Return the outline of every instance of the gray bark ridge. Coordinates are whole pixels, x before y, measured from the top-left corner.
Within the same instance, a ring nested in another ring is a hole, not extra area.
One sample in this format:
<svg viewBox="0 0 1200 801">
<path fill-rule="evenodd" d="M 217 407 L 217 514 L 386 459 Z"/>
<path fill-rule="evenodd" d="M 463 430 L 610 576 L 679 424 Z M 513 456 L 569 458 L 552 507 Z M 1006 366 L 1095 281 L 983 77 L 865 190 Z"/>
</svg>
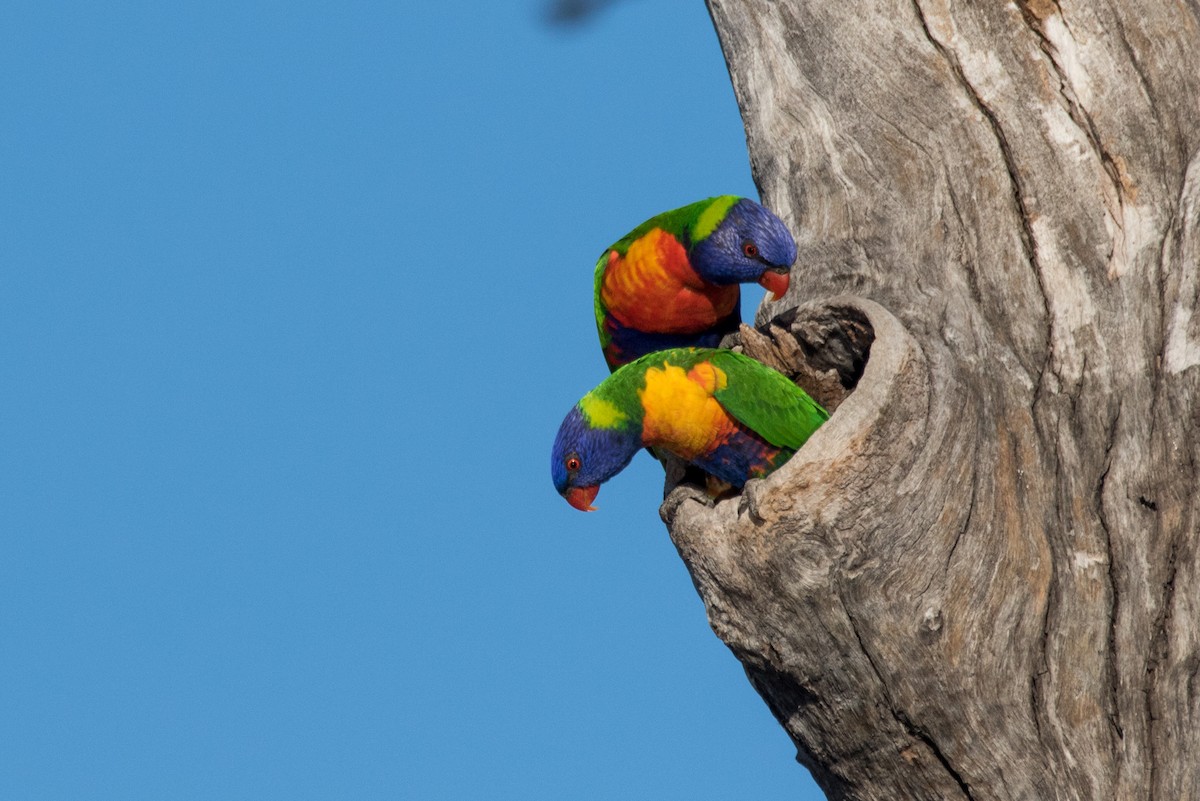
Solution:
<svg viewBox="0 0 1200 801">
<path fill-rule="evenodd" d="M 1197 548 L 1200 532 L 1200 5 L 1186 3 L 1070 3 L 1039 0 L 1006 5 L 920 0 L 816 3 L 708 0 L 744 119 L 754 175 L 765 201 L 798 231 L 802 254 L 788 298 L 759 310 L 761 328 L 783 311 L 818 316 L 836 308 L 857 308 L 875 331 L 862 379 L 825 425 L 785 467 L 729 500 L 705 504 L 689 486 L 670 489 L 662 512 L 718 636 L 728 644 L 826 792 L 838 799 L 1200 799 L 1200 602 Z"/>
</svg>

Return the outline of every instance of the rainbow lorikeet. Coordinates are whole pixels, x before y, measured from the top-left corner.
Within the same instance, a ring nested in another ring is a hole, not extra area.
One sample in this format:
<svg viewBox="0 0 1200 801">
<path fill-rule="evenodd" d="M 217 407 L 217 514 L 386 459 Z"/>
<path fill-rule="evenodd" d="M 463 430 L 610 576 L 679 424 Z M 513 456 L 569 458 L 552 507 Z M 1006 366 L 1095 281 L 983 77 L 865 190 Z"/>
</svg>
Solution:
<svg viewBox="0 0 1200 801">
<path fill-rule="evenodd" d="M 738 488 L 749 479 L 765 476 L 786 462 L 827 418 L 828 413 L 781 373 L 737 352 L 714 349 L 680 348 L 651 353 L 621 367 L 579 401 L 562 422 L 552 449 L 551 470 L 555 487 L 573 507 L 588 512 L 601 484 L 622 470 L 641 447 L 661 448 Z"/>
<path fill-rule="evenodd" d="M 601 345 L 611 371 L 647 353 L 675 347 L 716 347 L 724 335 L 736 330 L 741 322 L 739 283 L 755 281 L 777 296 L 783 296 L 790 283 L 789 268 L 797 258 L 797 248 L 791 233 L 780 219 L 753 200 L 726 195 L 706 199 L 656 216 L 641 224 L 604 251 L 595 268 L 595 314 Z"/>
</svg>

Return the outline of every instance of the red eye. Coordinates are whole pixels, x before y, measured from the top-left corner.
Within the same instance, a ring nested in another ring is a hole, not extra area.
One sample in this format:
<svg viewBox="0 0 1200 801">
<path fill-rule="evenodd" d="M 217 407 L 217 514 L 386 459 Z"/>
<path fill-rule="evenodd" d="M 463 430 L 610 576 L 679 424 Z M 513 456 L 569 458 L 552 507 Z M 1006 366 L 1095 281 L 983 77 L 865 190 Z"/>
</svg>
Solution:
<svg viewBox="0 0 1200 801">
<path fill-rule="evenodd" d="M 746 257 L 751 258 L 757 258 L 759 253 L 757 246 L 751 242 L 747 242 L 743 244 L 743 252 Z"/>
<path fill-rule="evenodd" d="M 566 469 L 570 472 L 574 472 L 579 470 L 581 466 L 580 459 L 576 456 L 567 456 L 565 463 Z"/>
</svg>

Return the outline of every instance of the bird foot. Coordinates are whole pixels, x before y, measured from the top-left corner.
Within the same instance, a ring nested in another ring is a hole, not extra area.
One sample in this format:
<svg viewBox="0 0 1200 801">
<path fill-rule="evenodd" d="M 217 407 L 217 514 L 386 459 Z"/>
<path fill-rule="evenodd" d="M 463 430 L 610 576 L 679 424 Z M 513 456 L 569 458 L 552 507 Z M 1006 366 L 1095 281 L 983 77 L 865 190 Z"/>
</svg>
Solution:
<svg viewBox="0 0 1200 801">
<path fill-rule="evenodd" d="M 675 487 L 666 497 L 660 507 L 660 517 L 668 526 L 672 525 L 674 519 L 681 505 L 690 500 L 697 501 L 708 507 L 712 507 L 715 503 L 706 490 L 691 484 L 682 484 Z"/>
</svg>

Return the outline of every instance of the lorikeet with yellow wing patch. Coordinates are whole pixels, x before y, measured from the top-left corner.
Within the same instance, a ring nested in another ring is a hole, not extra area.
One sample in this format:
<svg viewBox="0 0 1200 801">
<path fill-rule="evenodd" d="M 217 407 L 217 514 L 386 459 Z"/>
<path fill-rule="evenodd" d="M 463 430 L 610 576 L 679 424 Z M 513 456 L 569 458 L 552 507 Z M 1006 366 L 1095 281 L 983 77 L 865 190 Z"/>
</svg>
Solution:
<svg viewBox="0 0 1200 801">
<path fill-rule="evenodd" d="M 726 195 L 706 199 L 650 218 L 604 251 L 595 268 L 595 315 L 602 348 L 611 371 L 649 352 L 678 347 L 714 347 L 740 324 L 740 282 L 758 282 L 776 296 L 782 296 L 789 286 L 789 268 L 797 258 L 797 245 L 782 220 L 753 200 Z"/>
<path fill-rule="evenodd" d="M 827 418 L 827 412 L 782 374 L 750 358 L 728 350 L 681 348 L 652 353 L 621 367 L 577 403 L 563 420 L 552 449 L 551 470 L 555 488 L 574 507 L 588 512 L 601 484 L 622 470 L 641 447 L 662 448 L 737 488 L 749 479 L 765 476 L 786 462 Z"/>
</svg>

